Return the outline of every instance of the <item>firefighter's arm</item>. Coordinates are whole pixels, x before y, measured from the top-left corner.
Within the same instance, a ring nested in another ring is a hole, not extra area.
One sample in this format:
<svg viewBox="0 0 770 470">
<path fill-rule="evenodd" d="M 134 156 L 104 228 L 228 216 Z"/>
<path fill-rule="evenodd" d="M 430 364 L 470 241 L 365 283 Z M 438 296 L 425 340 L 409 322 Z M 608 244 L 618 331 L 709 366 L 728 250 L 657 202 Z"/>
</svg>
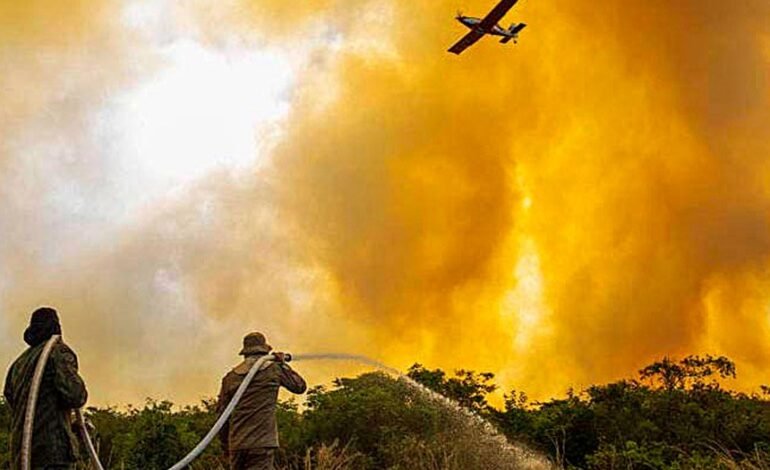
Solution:
<svg viewBox="0 0 770 470">
<path fill-rule="evenodd" d="M 87 401 L 88 395 L 84 381 L 79 375 L 77 358 L 73 351 L 67 346 L 63 344 L 53 349 L 51 357 L 52 363 L 54 370 L 54 385 L 59 394 L 62 404 L 67 408 L 74 409 L 78 409 L 84 406 Z"/>
<path fill-rule="evenodd" d="M 307 389 L 307 385 L 304 379 L 285 362 L 277 362 L 280 372 L 280 384 L 294 394 L 303 394 Z"/>
</svg>

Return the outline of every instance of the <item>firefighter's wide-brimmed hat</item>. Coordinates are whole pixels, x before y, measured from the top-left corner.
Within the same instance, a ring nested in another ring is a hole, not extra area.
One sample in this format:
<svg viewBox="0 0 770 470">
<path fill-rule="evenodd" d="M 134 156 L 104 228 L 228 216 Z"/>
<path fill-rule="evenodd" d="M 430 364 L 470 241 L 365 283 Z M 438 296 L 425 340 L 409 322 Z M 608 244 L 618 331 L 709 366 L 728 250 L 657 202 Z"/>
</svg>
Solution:
<svg viewBox="0 0 770 470">
<path fill-rule="evenodd" d="M 61 335 L 61 327 L 57 312 L 56 310 L 50 307 L 42 307 L 37 309 L 32 313 L 29 326 L 24 333 L 24 339 L 26 343 L 33 347 L 38 345 L 48 340 L 52 335 Z"/>
<path fill-rule="evenodd" d="M 239 354 L 244 356 L 269 353 L 273 348 L 267 343 L 266 338 L 262 333 L 254 332 L 245 336 L 243 340 L 243 348 Z"/>
</svg>

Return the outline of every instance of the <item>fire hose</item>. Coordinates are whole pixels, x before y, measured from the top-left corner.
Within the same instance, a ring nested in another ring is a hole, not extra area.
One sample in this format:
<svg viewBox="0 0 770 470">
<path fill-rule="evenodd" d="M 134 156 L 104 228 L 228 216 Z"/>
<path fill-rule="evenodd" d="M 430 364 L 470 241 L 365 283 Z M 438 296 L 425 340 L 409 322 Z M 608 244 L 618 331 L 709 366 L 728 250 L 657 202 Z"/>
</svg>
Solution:
<svg viewBox="0 0 770 470">
<path fill-rule="evenodd" d="M 232 413 L 256 374 L 266 366 L 277 358 L 270 353 L 257 359 L 236 391 L 233 397 L 208 433 L 204 437 L 184 458 L 172 466 L 168 470 L 181 470 L 191 464 L 206 448 L 218 434 Z M 46 343 L 37 362 L 30 391 L 27 400 L 21 452 L 22 470 L 31 470 L 31 446 L 35 412 L 40 386 L 47 362 L 54 345 L 61 339 L 60 335 L 54 335 Z M 78 409 L 76 413 L 77 423 L 86 446 L 93 469 L 103 470 L 96 451 L 89 434 L 82 410 Z M 284 361 L 289 362 L 292 355 L 284 354 Z"/>
</svg>

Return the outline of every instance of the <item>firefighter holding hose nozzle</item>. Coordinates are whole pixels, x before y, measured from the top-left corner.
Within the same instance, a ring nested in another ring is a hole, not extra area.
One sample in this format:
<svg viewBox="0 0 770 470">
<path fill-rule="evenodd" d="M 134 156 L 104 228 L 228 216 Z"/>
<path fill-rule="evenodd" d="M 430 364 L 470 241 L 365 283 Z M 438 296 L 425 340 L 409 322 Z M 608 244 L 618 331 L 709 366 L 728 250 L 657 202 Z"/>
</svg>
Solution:
<svg viewBox="0 0 770 470">
<path fill-rule="evenodd" d="M 278 434 L 276 418 L 276 408 L 279 388 L 283 387 L 295 394 L 303 394 L 307 388 L 304 379 L 287 364 L 290 356 L 277 352 L 271 354 L 276 358 L 256 374 L 219 435 L 223 449 L 228 456 L 232 470 L 274 470 L 274 452 L 278 445 Z M 223 378 L 216 411 L 221 414 L 256 361 L 273 350 L 263 334 L 255 332 L 245 336 L 240 354 L 245 359 Z"/>
<path fill-rule="evenodd" d="M 31 445 L 31 468 L 35 470 L 73 469 L 79 459 L 78 442 L 72 430 L 74 419 L 74 411 L 84 406 L 87 400 L 87 391 L 83 380 L 78 373 L 78 360 L 74 352 L 62 341 L 58 341 L 51 351 L 49 360 L 43 372 L 35 413 Z M 30 324 L 24 334 L 24 341 L 30 346 L 12 365 L 6 377 L 4 395 L 11 412 L 11 423 L 10 444 L 12 456 L 11 470 L 21 469 L 22 446 L 27 400 L 31 389 L 36 366 L 47 341 L 54 335 L 61 335 L 61 328 L 57 312 L 51 307 L 41 307 L 32 313 Z"/>
</svg>

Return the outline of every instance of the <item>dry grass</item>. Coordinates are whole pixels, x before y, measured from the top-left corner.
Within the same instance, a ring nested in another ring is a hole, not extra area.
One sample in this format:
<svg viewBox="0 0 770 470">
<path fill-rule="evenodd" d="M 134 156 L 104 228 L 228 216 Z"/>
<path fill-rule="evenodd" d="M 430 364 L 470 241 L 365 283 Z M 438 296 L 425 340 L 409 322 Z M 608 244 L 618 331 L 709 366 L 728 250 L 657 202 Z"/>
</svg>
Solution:
<svg viewBox="0 0 770 470">
<path fill-rule="evenodd" d="M 279 470 L 356 470 L 361 467 L 363 460 L 363 455 L 358 452 L 351 449 L 348 445 L 342 446 L 336 441 L 330 445 L 323 444 L 319 446 L 307 450 L 304 458 L 301 464 L 283 467 Z"/>
<path fill-rule="evenodd" d="M 519 454 L 514 460 L 487 445 L 481 445 L 471 439 L 464 442 L 459 441 L 455 439 L 440 439 L 431 443 L 415 440 L 405 440 L 398 449 L 392 449 L 399 454 L 392 457 L 397 463 L 390 470 L 485 470 L 489 469 L 504 470 L 548 470 L 556 468 L 539 459 Z M 367 467 L 366 456 L 352 449 L 349 445 L 341 446 L 336 442 L 330 445 L 322 445 L 308 450 L 301 464 L 284 467 L 280 470 L 358 470 Z M 465 434 L 463 438 L 471 437 Z"/>
<path fill-rule="evenodd" d="M 719 465 L 726 470 L 770 470 L 770 455 L 757 449 L 753 452 L 748 454 L 739 454 L 721 451 L 718 459 Z"/>
<path fill-rule="evenodd" d="M 328 446 L 322 445 L 314 450 L 308 449 L 304 462 L 304 470 L 344 470 L 353 469 L 358 462 L 362 459 L 362 455 L 357 452 L 351 450 L 348 446 L 340 447 L 336 440 L 334 443 Z"/>
</svg>

